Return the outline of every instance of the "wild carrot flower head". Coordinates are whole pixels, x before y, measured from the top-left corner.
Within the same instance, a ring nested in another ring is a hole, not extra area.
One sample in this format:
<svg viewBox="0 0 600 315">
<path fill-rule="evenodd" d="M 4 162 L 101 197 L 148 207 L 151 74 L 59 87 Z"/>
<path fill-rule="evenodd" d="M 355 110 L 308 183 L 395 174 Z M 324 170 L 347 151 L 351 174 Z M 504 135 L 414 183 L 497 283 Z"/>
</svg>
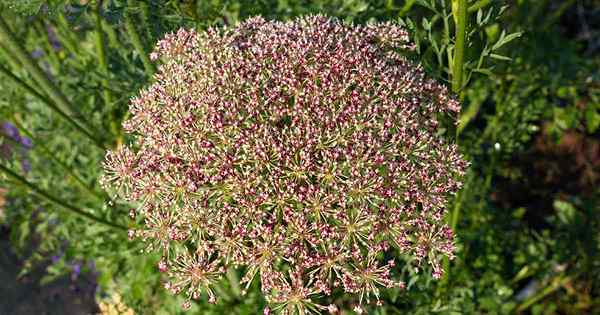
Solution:
<svg viewBox="0 0 600 315">
<path fill-rule="evenodd" d="M 119 191 L 122 197 L 139 205 L 138 213 L 144 220 L 143 227 L 130 233 L 164 255 L 158 269 L 170 276 L 166 288 L 195 300 L 206 294 L 212 303 L 216 298 L 211 286 L 232 266 L 244 269 L 243 285 L 258 280 L 272 311 L 287 314 L 338 310 L 336 306 L 318 304 L 335 290 L 356 294 L 359 304 L 379 303 L 380 289 L 403 286 L 394 273 L 394 254 L 407 254 L 433 267 L 434 277 L 441 277 L 440 257 L 453 257 L 453 233 L 442 221 L 448 196 L 457 191 L 466 166 L 455 145 L 447 143 L 438 132 L 438 117 L 457 111 L 459 106 L 444 87 L 427 78 L 421 68 L 406 60 L 399 52 L 411 48 L 406 31 L 392 23 L 352 26 L 323 16 L 309 16 L 286 22 L 269 22 L 257 16 L 234 27 L 199 33 L 182 29 L 161 39 L 151 57 L 162 62 L 152 84 L 131 101 L 131 117 L 123 126 L 138 139 L 135 144 L 107 153 L 103 183 Z"/>
</svg>

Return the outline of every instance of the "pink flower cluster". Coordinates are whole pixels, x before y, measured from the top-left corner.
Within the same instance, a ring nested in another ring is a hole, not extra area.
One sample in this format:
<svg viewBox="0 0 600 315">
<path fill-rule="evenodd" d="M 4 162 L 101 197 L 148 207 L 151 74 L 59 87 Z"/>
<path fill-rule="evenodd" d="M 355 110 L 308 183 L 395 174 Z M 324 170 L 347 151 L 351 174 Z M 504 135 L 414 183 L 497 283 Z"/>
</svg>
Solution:
<svg viewBox="0 0 600 315">
<path fill-rule="evenodd" d="M 318 304 L 336 290 L 358 295 L 358 304 L 380 303 L 380 288 L 403 287 L 395 273 L 393 257 L 403 253 L 432 266 L 434 278 L 442 276 L 441 257 L 453 257 L 454 246 L 452 231 L 443 221 L 447 199 L 461 187 L 460 179 L 467 165 L 453 144 L 445 142 L 438 129 L 438 118 L 458 111 L 459 103 L 450 97 L 445 87 L 426 77 L 422 68 L 406 60 L 400 52 L 411 48 L 406 31 L 394 24 L 384 23 L 355 26 L 322 16 L 306 16 L 287 22 L 266 21 L 258 16 L 236 26 L 199 33 L 182 29 L 161 39 L 151 57 L 162 62 L 152 84 L 130 103 L 131 118 L 123 125 L 138 141 L 107 154 L 102 184 L 117 191 L 121 197 L 140 206 L 131 214 L 143 217 L 143 227 L 129 233 L 146 243 L 149 249 L 163 252 L 159 270 L 169 276 L 165 288 L 196 300 L 206 293 L 210 302 L 216 301 L 213 286 L 229 268 L 243 268 L 242 285 L 258 280 L 271 310 L 284 314 L 336 311 L 337 306 Z"/>
</svg>

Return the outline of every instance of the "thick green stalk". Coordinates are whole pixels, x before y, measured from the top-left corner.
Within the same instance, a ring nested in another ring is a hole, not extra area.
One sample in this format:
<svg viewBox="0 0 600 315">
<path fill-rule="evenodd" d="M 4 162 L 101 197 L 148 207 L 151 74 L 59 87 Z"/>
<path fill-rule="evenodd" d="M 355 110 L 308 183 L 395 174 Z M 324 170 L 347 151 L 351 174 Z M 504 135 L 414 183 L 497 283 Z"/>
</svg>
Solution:
<svg viewBox="0 0 600 315">
<path fill-rule="evenodd" d="M 51 109 L 64 119 L 76 129 L 83 133 L 89 138 L 94 139 L 91 133 L 90 133 L 82 126 L 78 122 L 74 120 L 68 115 L 51 100 L 38 92 L 32 87 L 17 77 L 7 69 L 1 66 L 0 67 L 0 72 L 2 74 L 16 85 L 23 89 L 27 92 L 47 105 Z"/>
<path fill-rule="evenodd" d="M 62 111 L 71 116 L 75 114 L 73 110 L 75 108 L 60 90 L 46 75 L 43 71 L 32 59 L 25 49 L 20 45 L 18 40 L 12 33 L 1 15 L 0 17 L 0 40 L 17 59 L 22 64 L 24 69 L 31 75 L 34 80 L 56 105 L 60 107 Z M 105 149 L 103 142 L 97 138 L 86 128 L 83 129 L 87 131 L 84 134 L 90 138 L 93 142 L 103 149 Z"/>
<path fill-rule="evenodd" d="M 150 60 L 148 55 L 145 50 L 137 29 L 135 27 L 134 18 L 132 12 L 134 6 L 136 1 L 132 0 L 128 0 L 128 7 L 125 13 L 125 27 L 128 35 L 143 64 L 146 73 L 150 78 L 155 72 L 154 66 Z"/>
<path fill-rule="evenodd" d="M 51 202 L 69 211 L 93 221 L 110 227 L 122 230 L 127 230 L 127 228 L 117 223 L 111 222 L 84 211 L 73 205 L 55 196 L 31 183 L 21 176 L 3 165 L 0 164 L 0 171 L 5 174 L 9 177 L 15 180 L 20 184 L 30 189 L 37 194 Z"/>
<path fill-rule="evenodd" d="M 458 94 L 462 94 L 463 82 L 463 71 L 466 39 L 467 9 L 467 5 L 466 0 L 452 0 L 452 10 L 456 24 L 455 29 L 455 38 L 454 53 L 452 63 L 452 91 Z"/>
<path fill-rule="evenodd" d="M 455 41 L 454 52 L 451 65 L 452 69 L 452 91 L 458 94 L 461 101 L 462 101 L 464 94 L 462 90 L 463 86 L 463 77 L 464 57 L 466 42 L 467 5 L 466 0 L 452 0 L 452 8 L 455 24 Z M 467 189 L 468 182 L 456 196 L 454 207 L 450 219 L 450 225 L 452 230 L 456 233 L 456 229 L 458 222 L 462 205 L 464 189 Z M 444 261 L 444 265 L 446 272 L 443 279 L 444 285 L 447 281 L 449 272 L 449 261 L 446 257 Z M 458 130 L 457 128 L 456 137 L 456 142 L 458 145 Z"/>
</svg>

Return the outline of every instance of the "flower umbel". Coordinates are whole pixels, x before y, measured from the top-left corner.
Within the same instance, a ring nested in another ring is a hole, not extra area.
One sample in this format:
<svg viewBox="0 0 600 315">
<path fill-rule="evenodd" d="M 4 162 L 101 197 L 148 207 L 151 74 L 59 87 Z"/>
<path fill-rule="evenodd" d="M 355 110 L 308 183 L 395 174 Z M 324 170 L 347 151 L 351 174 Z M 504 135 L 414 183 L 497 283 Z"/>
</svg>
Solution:
<svg viewBox="0 0 600 315">
<path fill-rule="evenodd" d="M 182 29 L 162 39 L 151 57 L 162 62 L 152 84 L 131 101 L 131 118 L 123 124 L 126 130 L 136 136 L 136 143 L 107 154 L 103 183 L 117 191 L 125 199 L 141 204 L 137 212 L 146 224 L 132 234 L 163 254 L 159 268 L 172 278 L 166 287 L 196 300 L 204 291 L 212 303 L 216 298 L 211 287 L 229 267 L 243 267 L 247 270 L 241 281 L 248 284 L 257 278 L 270 305 L 264 312 L 297 313 L 337 312 L 337 306 L 316 304 L 336 289 L 357 295 L 360 304 L 379 302 L 381 288 L 402 286 L 388 257 L 406 253 L 433 266 L 435 278 L 441 276 L 440 257 L 453 255 L 453 233 L 442 221 L 447 198 L 459 189 L 466 165 L 455 145 L 446 142 L 438 130 L 438 118 L 458 111 L 458 103 L 448 95 L 446 88 L 427 78 L 422 68 L 406 60 L 400 52 L 412 48 L 405 30 L 391 23 L 356 26 L 322 16 L 308 16 L 288 22 L 269 22 L 257 16 L 234 27 L 197 32 Z"/>
</svg>

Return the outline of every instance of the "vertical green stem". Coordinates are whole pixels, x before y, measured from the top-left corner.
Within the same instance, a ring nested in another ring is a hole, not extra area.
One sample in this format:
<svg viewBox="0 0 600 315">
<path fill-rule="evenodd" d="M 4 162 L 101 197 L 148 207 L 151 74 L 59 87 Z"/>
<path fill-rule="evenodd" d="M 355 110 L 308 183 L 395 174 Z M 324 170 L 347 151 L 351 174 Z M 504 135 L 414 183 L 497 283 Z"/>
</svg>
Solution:
<svg viewBox="0 0 600 315">
<path fill-rule="evenodd" d="M 450 25 L 449 21 L 450 17 L 447 10 L 446 1 L 441 1 L 442 7 L 443 36 L 443 44 L 447 47 L 446 52 L 447 57 L 448 61 L 448 67 L 452 72 L 453 58 L 452 51 L 450 48 L 451 40 L 452 42 L 450 31 Z M 439 63 L 442 64 L 441 60 L 438 60 Z"/>
<path fill-rule="evenodd" d="M 109 71 L 106 56 L 106 50 L 105 39 L 103 30 L 102 25 L 102 17 L 100 13 L 102 1 L 98 0 L 95 10 L 93 10 L 93 13 L 95 21 L 95 32 L 96 36 L 95 40 L 96 50 L 101 73 L 102 71 L 103 78 L 101 82 L 103 89 L 103 95 L 106 107 L 111 106 L 112 102 L 112 96 L 111 92 L 109 88 L 109 79 L 108 81 Z"/>
<path fill-rule="evenodd" d="M 107 34 L 108 40 L 110 47 L 115 48 L 113 49 L 119 50 L 124 47 L 122 43 L 120 42 L 117 34 L 113 26 L 107 23 L 106 20 L 102 20 L 102 27 L 105 33 Z"/>
<path fill-rule="evenodd" d="M 135 27 L 134 18 L 132 12 L 132 8 L 135 6 L 136 2 L 135 0 L 128 0 L 128 7 L 125 13 L 125 24 L 126 30 L 131 41 L 141 60 L 145 70 L 146 74 L 150 77 L 154 74 L 154 66 L 151 62 L 148 55 L 145 50 L 137 29 Z"/>
<path fill-rule="evenodd" d="M 454 93 L 462 94 L 463 82 L 463 69 L 465 49 L 467 13 L 467 5 L 466 0 L 452 0 L 452 9 L 456 24 L 455 31 L 455 42 L 452 69 L 452 89 Z"/>
<path fill-rule="evenodd" d="M 464 201 L 464 196 L 470 188 L 474 175 L 470 172 L 465 175 L 466 179 L 465 183 L 461 190 L 455 195 L 453 207 L 449 219 L 449 223 L 452 231 L 456 232 L 460 211 Z M 445 272 L 442 279 L 440 284 L 440 288 L 445 287 L 447 283 L 448 279 L 449 270 L 450 262 L 448 258 L 444 256 L 443 267 Z"/>
<path fill-rule="evenodd" d="M 61 110 L 71 116 L 74 116 L 75 112 L 73 111 L 74 107 L 66 97 L 54 83 L 53 83 L 19 43 L 18 39 L 13 35 L 3 18 L 0 15 L 0 39 L 9 51 L 14 55 L 44 92 L 50 97 L 57 106 L 61 107 Z M 102 141 L 94 136 L 87 128 L 80 127 L 82 128 L 79 130 L 85 130 L 84 134 L 90 138 L 93 142 L 101 148 L 104 149 L 104 145 Z"/>
<path fill-rule="evenodd" d="M 461 101 L 462 101 L 464 94 L 462 90 L 463 86 L 463 73 L 465 49 L 466 44 L 467 22 L 467 0 L 452 0 L 452 11 L 455 23 L 455 42 L 451 65 L 452 73 L 452 91 L 458 94 Z M 456 196 L 454 206 L 450 218 L 450 225 L 453 231 L 456 231 L 462 205 L 464 189 L 467 189 L 468 183 Z M 449 261 L 446 257 L 444 261 L 444 266 L 445 272 L 443 282 L 444 286 L 447 283 L 449 271 Z"/>
<path fill-rule="evenodd" d="M 148 26 L 149 26 L 150 20 L 150 9 L 149 4 L 145 1 L 140 1 L 139 4 L 141 11 L 141 16 L 144 24 Z M 146 31 L 145 33 L 148 38 L 152 38 L 152 33 L 150 27 L 146 27 Z"/>
<path fill-rule="evenodd" d="M 452 60 L 452 91 L 459 94 L 459 98 L 462 102 L 464 96 L 463 89 L 463 76 L 464 58 L 466 41 L 467 6 L 467 0 L 452 0 L 452 8 L 455 24 L 455 39 L 454 54 Z M 452 214 L 450 222 L 451 224 L 451 228 L 455 231 L 459 219 L 462 202 L 462 193 L 459 193 Z M 458 132 L 456 140 L 458 145 Z"/>
</svg>

